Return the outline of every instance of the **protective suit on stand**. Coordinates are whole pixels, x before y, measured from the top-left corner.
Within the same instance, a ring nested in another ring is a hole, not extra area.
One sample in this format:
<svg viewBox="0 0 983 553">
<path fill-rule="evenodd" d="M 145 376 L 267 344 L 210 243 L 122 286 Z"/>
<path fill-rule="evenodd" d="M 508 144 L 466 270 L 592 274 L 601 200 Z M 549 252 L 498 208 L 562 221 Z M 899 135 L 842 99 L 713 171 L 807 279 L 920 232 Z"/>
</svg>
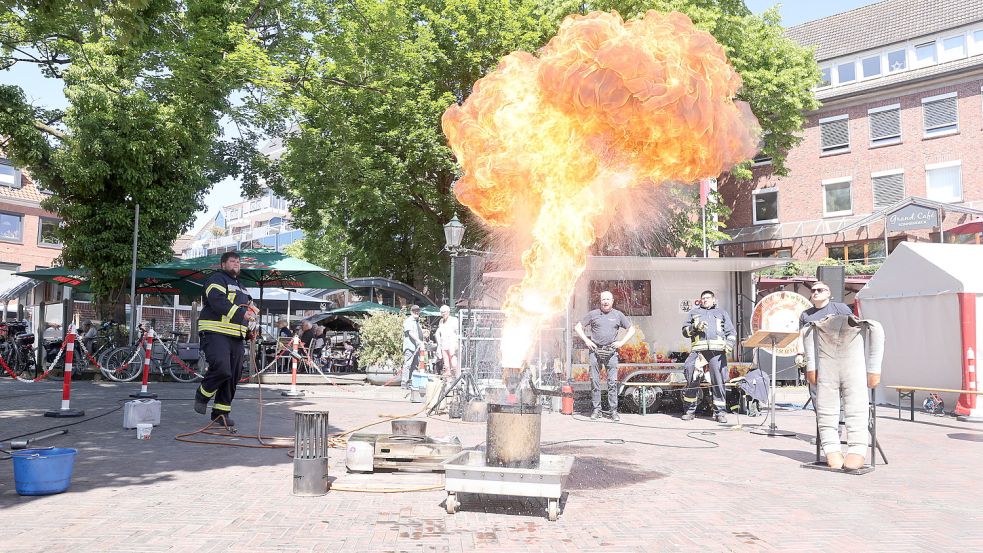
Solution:
<svg viewBox="0 0 983 553">
<path fill-rule="evenodd" d="M 807 380 L 817 386 L 816 405 L 820 444 L 830 468 L 858 469 L 863 466 L 869 442 L 869 389 L 879 384 L 884 348 L 884 334 L 881 325 L 875 321 L 860 319 L 851 315 L 834 315 L 806 325 L 801 331 L 805 355 Z M 847 434 L 847 456 L 844 461 L 838 429 L 841 400 Z"/>
</svg>

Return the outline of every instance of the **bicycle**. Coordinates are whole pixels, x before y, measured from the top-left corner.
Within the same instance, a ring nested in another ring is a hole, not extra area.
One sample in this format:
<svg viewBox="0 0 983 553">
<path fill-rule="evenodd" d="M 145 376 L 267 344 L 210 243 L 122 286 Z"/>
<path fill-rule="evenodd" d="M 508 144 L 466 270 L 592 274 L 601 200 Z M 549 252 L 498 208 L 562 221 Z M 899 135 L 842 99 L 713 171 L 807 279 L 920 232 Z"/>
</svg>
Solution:
<svg viewBox="0 0 983 553">
<path fill-rule="evenodd" d="M 35 337 L 33 333 L 28 332 L 28 323 L 24 321 L 11 321 L 9 322 L 0 322 L 0 358 L 4 366 L 4 373 L 18 380 L 34 380 L 39 375 L 33 347 Z"/>
<path fill-rule="evenodd" d="M 171 338 L 159 338 L 154 335 L 153 346 L 150 361 L 151 369 L 163 376 L 166 372 L 175 381 L 189 383 L 202 379 L 207 368 L 203 352 L 199 351 L 196 360 L 182 360 L 173 344 L 184 333 L 172 333 Z M 140 325 L 141 338 L 135 344 L 119 347 L 107 353 L 104 361 L 100 362 L 100 370 L 108 379 L 118 382 L 127 382 L 135 380 L 141 373 L 143 369 L 147 339 L 153 329 L 145 329 Z"/>
</svg>

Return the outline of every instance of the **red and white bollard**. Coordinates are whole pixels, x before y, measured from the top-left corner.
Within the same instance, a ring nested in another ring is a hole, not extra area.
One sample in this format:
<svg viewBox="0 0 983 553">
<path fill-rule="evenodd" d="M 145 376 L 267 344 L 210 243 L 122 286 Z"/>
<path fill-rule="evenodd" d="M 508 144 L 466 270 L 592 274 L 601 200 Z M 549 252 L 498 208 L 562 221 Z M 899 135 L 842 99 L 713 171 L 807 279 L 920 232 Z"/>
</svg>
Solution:
<svg viewBox="0 0 983 553">
<path fill-rule="evenodd" d="M 44 417 L 54 417 L 58 418 L 67 417 L 77 417 L 84 416 L 84 411 L 70 408 L 71 379 L 73 372 L 73 366 L 74 350 L 76 335 L 74 325 L 70 326 L 66 337 L 64 374 L 62 399 L 60 410 L 51 410 L 44 413 Z"/>
<path fill-rule="evenodd" d="M 140 393 L 130 394 L 130 397 L 139 398 L 158 398 L 157 394 L 148 392 L 149 375 L 153 343 L 155 334 L 152 328 L 147 330 L 145 337 L 146 338 L 143 365 L 142 384 Z"/>
<path fill-rule="evenodd" d="M 977 375 L 976 353 L 979 349 L 977 342 L 977 298 L 975 293 L 957 293 L 960 313 L 961 349 L 963 353 L 962 366 L 962 390 L 977 391 L 979 383 Z M 958 420 L 966 422 L 983 422 L 983 404 L 977 394 L 960 394 L 954 410 Z"/>
<path fill-rule="evenodd" d="M 291 385 L 290 389 L 281 393 L 281 396 L 286 397 L 304 397 L 304 392 L 297 390 L 296 386 L 298 365 L 299 355 L 298 351 L 300 342 L 299 337 L 295 334 L 292 339 L 291 370 Z"/>
</svg>

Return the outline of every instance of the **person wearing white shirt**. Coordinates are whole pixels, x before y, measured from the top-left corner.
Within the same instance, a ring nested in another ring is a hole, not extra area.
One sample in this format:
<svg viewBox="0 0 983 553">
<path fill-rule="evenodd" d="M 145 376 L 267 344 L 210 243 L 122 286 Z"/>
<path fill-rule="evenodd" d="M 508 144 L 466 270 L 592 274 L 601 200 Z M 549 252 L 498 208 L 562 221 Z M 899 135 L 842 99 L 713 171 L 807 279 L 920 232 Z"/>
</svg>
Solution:
<svg viewBox="0 0 983 553">
<path fill-rule="evenodd" d="M 441 319 L 438 324 L 435 336 L 442 357 L 443 369 L 443 375 L 457 377 L 460 373 L 458 319 L 450 315 L 450 308 L 446 305 L 441 305 L 440 310 Z"/>
</svg>

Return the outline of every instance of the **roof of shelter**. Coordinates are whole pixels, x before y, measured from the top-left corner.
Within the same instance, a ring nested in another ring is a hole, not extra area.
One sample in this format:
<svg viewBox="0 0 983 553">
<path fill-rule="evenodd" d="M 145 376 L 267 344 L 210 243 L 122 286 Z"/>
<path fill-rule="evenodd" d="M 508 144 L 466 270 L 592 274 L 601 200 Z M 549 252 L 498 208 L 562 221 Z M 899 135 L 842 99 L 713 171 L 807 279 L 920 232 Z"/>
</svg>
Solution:
<svg viewBox="0 0 983 553">
<path fill-rule="evenodd" d="M 864 288 L 859 292 L 857 298 L 863 300 L 929 296 L 961 292 L 983 293 L 983 246 L 972 244 L 950 244 L 902 242 L 890 255 Z"/>
<path fill-rule="evenodd" d="M 595 273 L 602 272 L 623 273 L 627 271 L 705 272 L 749 272 L 779 265 L 785 265 L 788 260 L 779 258 L 743 257 L 721 257 L 713 258 L 691 257 L 657 257 L 635 256 L 589 256 L 586 270 Z M 521 279 L 524 275 L 524 271 L 519 269 L 483 273 L 486 278 Z"/>
<path fill-rule="evenodd" d="M 820 61 L 908 40 L 983 20 L 983 4 L 977 0 L 887 0 L 787 28 L 786 35 L 801 45 L 815 47 L 815 59 Z"/>
</svg>

